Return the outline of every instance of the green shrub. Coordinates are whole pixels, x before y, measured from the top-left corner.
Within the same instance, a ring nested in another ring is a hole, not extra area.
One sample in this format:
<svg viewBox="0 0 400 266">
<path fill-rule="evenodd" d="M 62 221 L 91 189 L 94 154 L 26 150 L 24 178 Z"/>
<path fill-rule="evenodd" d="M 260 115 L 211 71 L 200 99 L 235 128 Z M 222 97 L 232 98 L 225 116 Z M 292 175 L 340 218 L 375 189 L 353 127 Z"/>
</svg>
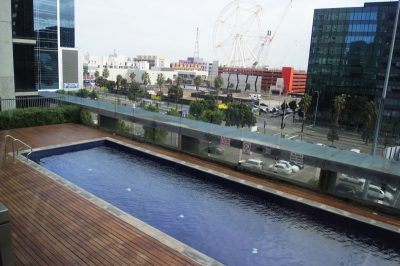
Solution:
<svg viewBox="0 0 400 266">
<path fill-rule="evenodd" d="M 92 117 L 90 112 L 86 111 L 81 111 L 80 115 L 80 119 L 82 123 L 86 125 L 91 125 L 89 126 L 93 125 L 93 122 Z"/>
<path fill-rule="evenodd" d="M 80 107 L 76 106 L 61 106 L 63 107 L 51 108 L 36 108 L 16 109 L 0 112 L 0 130 L 5 129 L 20 128 L 38 126 L 53 124 L 60 124 L 66 122 L 71 122 L 80 123 L 80 116 L 79 118 L 80 111 Z"/>
<path fill-rule="evenodd" d="M 127 135 L 131 132 L 132 128 L 131 126 L 127 125 L 124 121 L 120 120 L 118 120 L 117 125 L 117 133 L 125 135 Z"/>
<path fill-rule="evenodd" d="M 81 121 L 80 112 L 81 114 L 81 107 L 73 105 L 65 105 L 59 108 L 62 110 L 64 117 L 64 122 L 67 123 L 80 123 Z"/>
</svg>

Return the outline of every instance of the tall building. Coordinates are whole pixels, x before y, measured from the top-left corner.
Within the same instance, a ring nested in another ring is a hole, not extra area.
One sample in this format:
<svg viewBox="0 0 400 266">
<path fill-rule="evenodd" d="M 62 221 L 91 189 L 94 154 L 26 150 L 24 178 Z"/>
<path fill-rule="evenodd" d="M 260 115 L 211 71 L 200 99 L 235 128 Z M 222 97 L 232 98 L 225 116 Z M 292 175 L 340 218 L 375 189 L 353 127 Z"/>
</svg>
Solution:
<svg viewBox="0 0 400 266">
<path fill-rule="evenodd" d="M 74 0 L 0 0 L 0 46 L 0 56 L 3 62 L 0 72 L 0 95 L 2 99 L 7 98 L 22 97 L 32 95 L 36 95 L 38 90 L 47 89 L 61 89 L 65 87 L 80 87 L 83 83 L 81 75 L 82 64 L 79 53 L 75 46 L 75 29 Z"/>
<path fill-rule="evenodd" d="M 348 102 L 356 101 L 362 95 L 378 102 L 382 92 L 393 30 L 397 1 L 393 2 L 387 2 L 365 3 L 364 7 L 320 9 L 315 10 L 312 32 L 308 69 L 307 92 L 313 95 L 313 105 L 315 106 L 319 95 L 318 113 L 321 119 L 328 119 L 331 112 L 333 99 L 337 95 L 346 94 Z M 400 39 L 397 38 L 384 114 L 384 119 L 393 125 L 400 120 Z"/>
</svg>

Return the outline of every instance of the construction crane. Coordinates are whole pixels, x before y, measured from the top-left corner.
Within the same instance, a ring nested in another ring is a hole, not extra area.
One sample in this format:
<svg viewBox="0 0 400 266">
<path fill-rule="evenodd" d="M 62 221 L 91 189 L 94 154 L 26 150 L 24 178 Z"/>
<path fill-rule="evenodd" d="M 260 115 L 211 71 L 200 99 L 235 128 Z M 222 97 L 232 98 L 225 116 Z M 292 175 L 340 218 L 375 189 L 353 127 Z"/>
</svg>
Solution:
<svg viewBox="0 0 400 266">
<path fill-rule="evenodd" d="M 271 30 L 267 30 L 267 32 L 265 36 L 264 36 L 260 46 L 259 50 L 257 54 L 256 60 L 253 64 L 253 68 L 257 67 L 259 64 L 260 58 L 265 48 L 270 46 L 282 24 L 288 12 L 292 6 L 293 2 L 293 0 L 289 0 L 289 2 L 285 9 L 283 14 L 277 25 L 275 29 L 272 34 Z M 267 56 L 268 55 L 264 56 L 267 57 Z"/>
</svg>

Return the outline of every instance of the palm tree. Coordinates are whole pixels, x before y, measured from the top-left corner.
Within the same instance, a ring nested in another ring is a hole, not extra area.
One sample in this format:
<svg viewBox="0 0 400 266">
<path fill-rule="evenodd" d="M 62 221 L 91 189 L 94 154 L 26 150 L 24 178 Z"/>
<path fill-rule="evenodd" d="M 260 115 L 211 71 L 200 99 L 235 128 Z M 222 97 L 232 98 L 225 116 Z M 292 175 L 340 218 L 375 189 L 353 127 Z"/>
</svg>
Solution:
<svg viewBox="0 0 400 266">
<path fill-rule="evenodd" d="M 224 82 L 222 77 L 221 76 L 217 76 L 214 80 L 214 87 L 217 93 L 217 104 L 218 102 L 220 90 L 223 85 Z"/>
<path fill-rule="evenodd" d="M 375 102 L 371 100 L 370 99 L 363 107 L 361 115 L 363 119 L 364 123 L 364 128 L 362 136 L 365 141 L 365 144 L 368 144 L 368 141 L 371 136 L 372 131 L 373 123 L 372 123 L 375 119 L 377 111 L 377 106 Z"/>
<path fill-rule="evenodd" d="M 145 72 L 143 73 L 141 78 L 144 85 L 146 86 L 151 83 L 150 78 L 148 72 Z"/>
<path fill-rule="evenodd" d="M 293 101 L 289 102 L 289 107 L 292 111 L 293 115 L 293 123 L 295 120 L 295 116 L 296 110 L 298 106 L 296 100 L 291 100 Z"/>
<path fill-rule="evenodd" d="M 108 69 L 107 66 L 103 69 L 102 75 L 106 80 L 108 78 L 110 74 Z"/>
<path fill-rule="evenodd" d="M 306 114 L 311 104 L 312 97 L 310 95 L 306 94 L 304 94 L 299 103 L 299 107 L 303 114 L 302 128 L 301 132 L 303 133 L 305 120 Z"/>
<path fill-rule="evenodd" d="M 339 140 L 339 136 L 338 135 L 337 130 L 339 126 L 339 118 L 341 113 L 344 109 L 345 108 L 346 100 L 345 95 L 339 95 L 334 98 L 334 106 L 333 104 L 334 111 L 334 115 L 330 130 L 329 131 L 327 136 L 328 140 L 332 142 L 332 146 L 335 140 Z"/>
<path fill-rule="evenodd" d="M 161 73 L 157 75 L 157 85 L 159 86 L 160 92 L 163 85 L 165 82 L 165 78 L 163 74 Z"/>
<path fill-rule="evenodd" d="M 133 71 L 129 76 L 131 80 L 131 82 L 132 84 L 135 80 L 136 75 Z"/>
<path fill-rule="evenodd" d="M 197 93 L 199 90 L 200 85 L 203 83 L 203 80 L 201 76 L 197 75 L 194 80 L 194 84 L 196 88 L 196 91 Z M 197 101 L 198 94 L 196 93 L 196 99 Z"/>
</svg>

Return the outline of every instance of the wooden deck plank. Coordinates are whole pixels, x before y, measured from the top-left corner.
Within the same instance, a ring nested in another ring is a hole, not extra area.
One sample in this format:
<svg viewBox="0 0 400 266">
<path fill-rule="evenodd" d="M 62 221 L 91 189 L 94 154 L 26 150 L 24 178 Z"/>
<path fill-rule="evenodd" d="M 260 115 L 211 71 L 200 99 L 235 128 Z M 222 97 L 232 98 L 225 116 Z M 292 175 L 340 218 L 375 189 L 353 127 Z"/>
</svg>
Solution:
<svg viewBox="0 0 400 266">
<path fill-rule="evenodd" d="M 0 172 L 0 200 L 9 208 L 13 222 L 13 240 L 14 250 L 17 256 L 17 261 L 26 264 L 41 264 L 55 254 L 62 254 L 59 260 L 66 260 L 68 264 L 99 264 L 109 264 L 110 260 L 116 264 L 125 264 L 184 265 L 195 264 L 190 260 L 114 216 L 83 199 L 78 195 L 19 162 L 15 165 L 7 163 Z M 380 221 L 395 225 L 400 227 L 400 219 L 396 217 L 385 215 L 361 206 L 350 204 L 346 201 L 284 183 L 258 178 L 246 173 L 236 171 L 226 167 L 150 144 L 137 142 L 129 139 L 80 125 L 72 124 L 64 124 L 6 131 L 0 132 L 0 139 L 3 140 L 5 134 L 10 134 L 35 147 L 47 146 L 102 137 L 110 137 L 181 160 L 182 160 L 275 189 Z M 34 253 L 44 248 L 50 248 L 49 252 L 39 256 Z M 32 235 L 42 233 L 41 239 Z M 101 254 L 110 254 L 105 256 Z"/>
<path fill-rule="evenodd" d="M 78 264 L 101 265 L 195 265 L 196 263 L 152 238 L 84 199 L 78 195 L 25 165 L 19 162 L 15 164 L 8 162 L 2 166 L 0 174 L 0 200 L 9 208 L 12 222 L 12 231 L 14 251 L 16 255 L 18 264 L 33 264 L 40 265 L 44 264 L 61 265 Z M 19 138 L 34 136 L 39 142 L 32 146 L 45 146 L 58 143 L 54 142 L 43 141 L 43 134 L 40 138 L 36 136 L 42 132 L 36 128 L 31 128 L 29 134 L 23 133 Z M 71 141 L 70 137 L 52 137 L 64 141 Z M 72 134 L 75 130 L 67 130 L 68 134 Z M 90 138 L 98 137 L 91 133 Z M 54 135 L 65 134 L 60 131 Z M 81 137 L 87 134 L 77 134 Z"/>
</svg>

